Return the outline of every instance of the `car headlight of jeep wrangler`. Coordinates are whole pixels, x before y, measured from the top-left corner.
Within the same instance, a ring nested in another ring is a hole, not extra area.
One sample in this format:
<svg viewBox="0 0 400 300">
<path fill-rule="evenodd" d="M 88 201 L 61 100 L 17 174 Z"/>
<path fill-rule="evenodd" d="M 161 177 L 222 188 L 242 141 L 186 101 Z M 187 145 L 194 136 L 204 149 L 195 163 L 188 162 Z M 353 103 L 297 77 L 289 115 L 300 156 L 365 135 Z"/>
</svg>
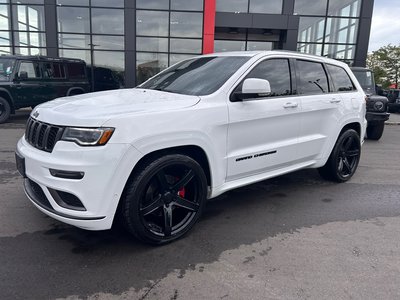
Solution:
<svg viewBox="0 0 400 300">
<path fill-rule="evenodd" d="M 376 101 L 374 104 L 374 109 L 378 111 L 382 111 L 384 108 L 384 103 L 381 101 Z"/>
<path fill-rule="evenodd" d="M 114 128 L 83 128 L 67 127 L 64 131 L 63 135 L 61 140 L 66 141 L 71 141 L 76 143 L 82 146 L 98 146 L 105 145 L 109 140 L 114 132 Z"/>
</svg>

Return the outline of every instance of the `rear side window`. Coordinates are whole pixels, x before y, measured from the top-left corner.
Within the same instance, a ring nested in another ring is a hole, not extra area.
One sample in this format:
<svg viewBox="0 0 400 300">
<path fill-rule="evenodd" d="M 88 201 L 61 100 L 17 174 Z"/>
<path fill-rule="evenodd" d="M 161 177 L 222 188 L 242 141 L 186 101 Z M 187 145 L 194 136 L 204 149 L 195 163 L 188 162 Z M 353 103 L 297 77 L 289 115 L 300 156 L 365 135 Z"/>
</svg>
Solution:
<svg viewBox="0 0 400 300">
<path fill-rule="evenodd" d="M 332 78 L 334 86 L 333 89 L 334 92 L 340 92 L 351 91 L 356 90 L 354 85 L 347 72 L 342 68 L 337 66 L 331 65 L 327 65 L 327 68 Z"/>
<path fill-rule="evenodd" d="M 319 94 L 328 93 L 329 89 L 327 75 L 323 66 L 321 63 L 301 60 L 297 60 L 297 69 L 298 85 L 298 89 L 300 94 Z"/>
<path fill-rule="evenodd" d="M 266 60 L 258 64 L 245 78 L 252 78 L 265 79 L 269 81 L 271 89 L 271 94 L 268 95 L 268 97 L 284 96 L 291 94 L 291 79 L 289 63 L 288 59 L 269 59 L 271 60 Z M 236 91 L 237 92 L 241 91 L 242 83 Z"/>
<path fill-rule="evenodd" d="M 63 65 L 60 63 L 44 63 L 44 73 L 46 78 L 58 79 L 65 78 L 65 71 Z"/>
<path fill-rule="evenodd" d="M 68 73 L 69 78 L 74 79 L 80 79 L 85 78 L 85 68 L 83 64 L 75 63 L 67 63 L 67 67 Z"/>
</svg>

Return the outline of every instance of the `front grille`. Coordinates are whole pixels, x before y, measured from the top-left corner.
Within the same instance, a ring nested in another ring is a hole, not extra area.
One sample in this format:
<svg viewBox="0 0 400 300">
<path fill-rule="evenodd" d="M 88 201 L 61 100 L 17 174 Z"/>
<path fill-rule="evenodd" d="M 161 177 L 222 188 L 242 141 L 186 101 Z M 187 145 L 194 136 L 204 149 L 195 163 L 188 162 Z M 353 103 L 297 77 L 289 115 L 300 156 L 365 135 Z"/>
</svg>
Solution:
<svg viewBox="0 0 400 300">
<path fill-rule="evenodd" d="M 41 150 L 48 152 L 52 152 L 56 142 L 60 140 L 62 136 L 64 128 L 60 126 L 51 125 L 34 119 L 30 117 L 27 122 L 25 133 L 25 137 L 28 142 L 34 147 Z"/>
</svg>

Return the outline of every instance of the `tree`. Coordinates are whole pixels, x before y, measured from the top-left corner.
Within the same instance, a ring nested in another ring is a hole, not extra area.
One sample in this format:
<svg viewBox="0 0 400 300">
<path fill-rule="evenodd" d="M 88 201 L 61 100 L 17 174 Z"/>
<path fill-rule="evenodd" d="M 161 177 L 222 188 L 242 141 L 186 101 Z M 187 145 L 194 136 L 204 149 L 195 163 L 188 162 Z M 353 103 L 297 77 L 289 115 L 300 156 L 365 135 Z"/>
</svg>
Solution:
<svg viewBox="0 0 400 300">
<path fill-rule="evenodd" d="M 367 62 L 367 66 L 374 71 L 375 81 L 380 84 L 385 88 L 394 83 L 397 88 L 399 83 L 400 77 L 400 46 L 394 46 L 390 44 L 386 46 L 384 46 L 368 55 Z"/>
</svg>

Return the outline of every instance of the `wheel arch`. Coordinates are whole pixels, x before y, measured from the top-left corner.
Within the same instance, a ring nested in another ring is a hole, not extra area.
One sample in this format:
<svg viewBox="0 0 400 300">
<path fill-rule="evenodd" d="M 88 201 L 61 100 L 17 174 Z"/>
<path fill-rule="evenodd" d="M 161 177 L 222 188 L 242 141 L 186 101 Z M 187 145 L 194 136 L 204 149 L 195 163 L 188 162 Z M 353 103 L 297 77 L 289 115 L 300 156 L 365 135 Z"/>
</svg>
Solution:
<svg viewBox="0 0 400 300">
<path fill-rule="evenodd" d="M 357 122 L 352 122 L 345 125 L 344 125 L 337 138 L 344 132 L 349 129 L 353 129 L 354 130 L 359 134 L 361 140 L 361 124 Z"/>
<path fill-rule="evenodd" d="M 83 88 L 77 87 L 74 87 L 70 88 L 67 92 L 67 96 L 73 96 L 70 94 L 74 93 L 72 94 L 75 95 L 84 94 L 85 92 Z"/>
<path fill-rule="evenodd" d="M 7 100 L 7 101 L 10 105 L 11 109 L 11 113 L 14 114 L 15 112 L 15 107 L 13 99 L 9 91 L 5 89 L 1 88 L 0 89 L 0 97 L 1 97 Z"/>
</svg>

